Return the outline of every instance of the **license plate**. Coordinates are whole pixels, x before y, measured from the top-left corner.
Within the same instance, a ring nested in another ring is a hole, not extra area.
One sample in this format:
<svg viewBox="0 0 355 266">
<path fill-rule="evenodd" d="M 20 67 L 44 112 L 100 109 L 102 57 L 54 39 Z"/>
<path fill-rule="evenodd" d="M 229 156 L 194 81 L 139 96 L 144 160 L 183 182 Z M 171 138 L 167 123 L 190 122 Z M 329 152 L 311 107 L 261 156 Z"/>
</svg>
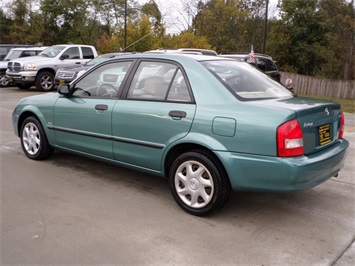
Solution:
<svg viewBox="0 0 355 266">
<path fill-rule="evenodd" d="M 59 80 L 59 85 L 61 85 L 65 83 L 64 80 Z"/>
<path fill-rule="evenodd" d="M 324 125 L 323 125 L 318 128 L 319 134 L 319 139 L 320 145 L 324 145 L 330 142 L 331 142 L 330 125 L 328 124 Z"/>
<path fill-rule="evenodd" d="M 9 82 L 13 82 L 13 78 L 8 76 L 8 80 Z"/>
</svg>

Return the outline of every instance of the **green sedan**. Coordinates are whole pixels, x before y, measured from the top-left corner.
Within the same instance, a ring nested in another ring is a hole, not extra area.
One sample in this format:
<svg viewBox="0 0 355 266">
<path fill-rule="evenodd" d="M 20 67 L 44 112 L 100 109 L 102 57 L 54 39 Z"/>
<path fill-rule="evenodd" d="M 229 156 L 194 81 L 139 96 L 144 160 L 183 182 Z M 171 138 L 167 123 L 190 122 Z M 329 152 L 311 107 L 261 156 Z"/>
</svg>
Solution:
<svg viewBox="0 0 355 266">
<path fill-rule="evenodd" d="M 209 214 L 225 205 L 232 190 L 287 192 L 309 189 L 338 174 L 343 166 L 349 142 L 343 138 L 344 118 L 340 104 L 295 96 L 284 87 L 246 63 L 220 57 L 186 54 L 134 54 L 106 61 L 94 66 L 70 84 L 61 85 L 56 93 L 48 93 L 22 99 L 13 111 L 13 124 L 16 135 L 20 137 L 22 148 L 27 157 L 36 160 L 46 159 L 57 149 L 100 160 L 121 166 L 168 178 L 172 195 L 179 206 L 188 213 L 200 216 Z"/>
</svg>

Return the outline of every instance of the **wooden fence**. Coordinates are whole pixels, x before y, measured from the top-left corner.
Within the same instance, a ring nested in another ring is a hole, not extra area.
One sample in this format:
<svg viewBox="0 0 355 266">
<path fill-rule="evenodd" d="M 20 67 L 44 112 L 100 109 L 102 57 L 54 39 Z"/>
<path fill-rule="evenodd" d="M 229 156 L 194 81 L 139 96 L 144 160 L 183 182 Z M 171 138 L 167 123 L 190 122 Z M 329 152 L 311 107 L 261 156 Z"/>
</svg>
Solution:
<svg viewBox="0 0 355 266">
<path fill-rule="evenodd" d="M 287 78 L 291 78 L 293 82 L 294 93 L 312 96 L 317 96 L 334 98 L 347 99 L 355 99 L 355 80 L 347 81 L 331 80 L 314 77 L 295 74 L 293 73 L 281 72 L 281 81 L 284 85 Z"/>
</svg>

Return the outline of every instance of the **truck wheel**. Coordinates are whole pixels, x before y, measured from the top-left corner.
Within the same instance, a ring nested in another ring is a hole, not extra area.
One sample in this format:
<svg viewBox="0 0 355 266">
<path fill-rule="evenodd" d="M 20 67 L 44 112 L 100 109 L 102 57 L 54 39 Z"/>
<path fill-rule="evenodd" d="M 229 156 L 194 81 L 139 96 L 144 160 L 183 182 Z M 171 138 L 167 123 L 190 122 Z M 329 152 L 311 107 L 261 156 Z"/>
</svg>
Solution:
<svg viewBox="0 0 355 266">
<path fill-rule="evenodd" d="M 0 86 L 2 87 L 6 87 L 10 84 L 9 83 L 7 76 L 6 77 L 5 73 L 1 73 L 0 76 Z"/>
<path fill-rule="evenodd" d="M 54 76 L 51 72 L 45 71 L 44 72 L 40 72 L 37 76 L 35 82 L 36 89 L 40 91 L 50 91 L 54 89 Z"/>
</svg>

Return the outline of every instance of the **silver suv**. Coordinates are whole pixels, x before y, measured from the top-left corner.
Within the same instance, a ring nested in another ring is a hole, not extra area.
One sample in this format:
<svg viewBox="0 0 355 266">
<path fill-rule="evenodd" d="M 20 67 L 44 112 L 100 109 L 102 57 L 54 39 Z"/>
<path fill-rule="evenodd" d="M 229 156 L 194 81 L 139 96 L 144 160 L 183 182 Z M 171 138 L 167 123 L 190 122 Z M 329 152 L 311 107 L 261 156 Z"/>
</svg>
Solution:
<svg viewBox="0 0 355 266">
<path fill-rule="evenodd" d="M 250 60 L 250 55 L 246 53 L 239 53 L 235 54 L 222 54 L 218 56 L 230 58 L 240 61 L 243 61 L 249 63 L 253 65 L 263 72 L 271 77 L 277 81 L 280 82 L 281 78 L 281 76 L 276 65 L 271 56 L 263 54 L 255 53 L 254 58 L 255 56 L 255 60 L 251 61 Z"/>
</svg>

